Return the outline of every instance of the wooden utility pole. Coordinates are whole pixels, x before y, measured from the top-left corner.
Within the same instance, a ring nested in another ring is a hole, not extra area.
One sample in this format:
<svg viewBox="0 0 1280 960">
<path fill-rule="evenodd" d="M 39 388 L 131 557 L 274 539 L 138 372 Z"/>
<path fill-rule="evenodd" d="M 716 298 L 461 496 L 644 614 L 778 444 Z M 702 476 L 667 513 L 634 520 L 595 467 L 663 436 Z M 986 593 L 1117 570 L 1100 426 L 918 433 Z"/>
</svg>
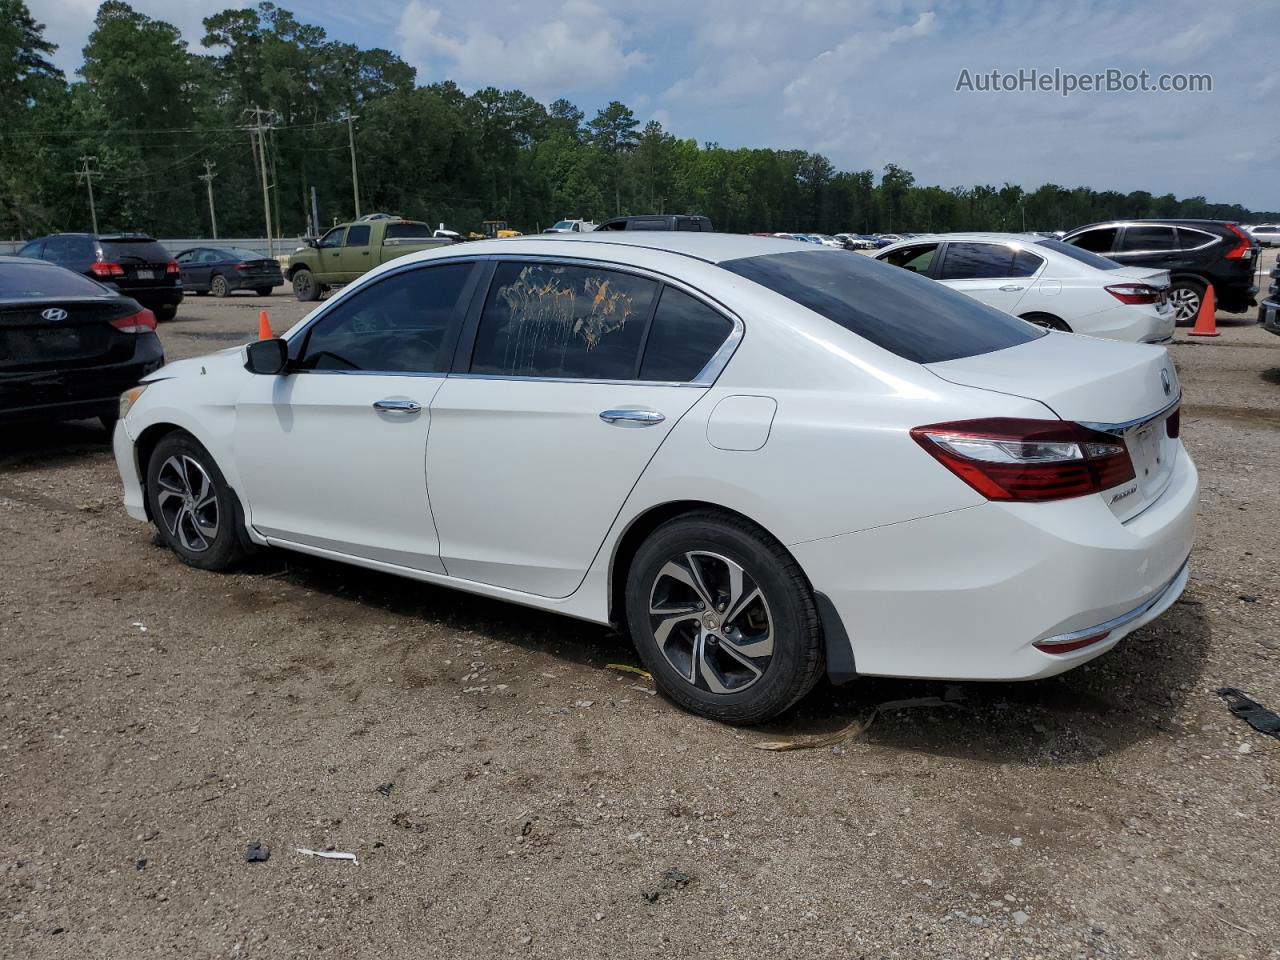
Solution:
<svg viewBox="0 0 1280 960">
<path fill-rule="evenodd" d="M 197 176 L 206 183 L 211 223 L 211 228 L 212 238 L 216 240 L 218 237 L 213 193 L 212 188 L 212 182 L 216 175 L 213 172 L 213 168 L 217 165 L 206 159 L 204 162 L 206 173 Z"/>
<path fill-rule="evenodd" d="M 101 172 L 95 168 L 98 158 L 94 156 L 81 156 L 79 159 L 81 166 L 75 173 L 78 182 L 84 181 L 87 185 L 93 233 L 98 234 L 98 224 L 96 216 L 96 209 L 92 183 L 94 177 L 101 177 Z"/>
<path fill-rule="evenodd" d="M 264 207 L 264 218 L 266 226 L 269 256 L 274 257 L 274 236 L 272 224 L 265 145 L 265 131 L 271 127 L 272 112 L 256 106 L 252 109 L 244 112 L 252 115 L 253 123 L 247 128 L 251 134 L 251 143 L 254 134 L 257 134 L 257 149 Z"/>
<path fill-rule="evenodd" d="M 352 182 L 355 218 L 359 219 L 361 215 L 356 155 L 354 140 L 353 120 L 359 119 L 358 115 L 353 115 L 348 111 L 345 117 L 348 126 L 352 176 Z"/>
</svg>

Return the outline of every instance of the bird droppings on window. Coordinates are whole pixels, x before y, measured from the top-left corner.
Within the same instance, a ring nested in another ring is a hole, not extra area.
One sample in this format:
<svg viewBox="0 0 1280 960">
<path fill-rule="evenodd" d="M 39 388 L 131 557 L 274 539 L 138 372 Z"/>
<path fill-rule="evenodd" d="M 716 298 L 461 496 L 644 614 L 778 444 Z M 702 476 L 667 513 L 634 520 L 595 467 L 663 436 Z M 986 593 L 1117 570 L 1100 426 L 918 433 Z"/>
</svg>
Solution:
<svg viewBox="0 0 1280 960">
<path fill-rule="evenodd" d="M 617 289 L 610 278 L 589 274 L 582 283 L 581 296 L 587 303 L 580 303 L 577 286 L 565 280 L 562 269 L 531 266 L 523 268 L 516 280 L 502 289 L 500 295 L 508 307 L 511 325 L 520 339 L 550 339 L 565 348 L 571 338 L 581 338 L 587 351 L 594 349 L 606 335 L 623 329 L 636 312 L 633 295 Z"/>
</svg>

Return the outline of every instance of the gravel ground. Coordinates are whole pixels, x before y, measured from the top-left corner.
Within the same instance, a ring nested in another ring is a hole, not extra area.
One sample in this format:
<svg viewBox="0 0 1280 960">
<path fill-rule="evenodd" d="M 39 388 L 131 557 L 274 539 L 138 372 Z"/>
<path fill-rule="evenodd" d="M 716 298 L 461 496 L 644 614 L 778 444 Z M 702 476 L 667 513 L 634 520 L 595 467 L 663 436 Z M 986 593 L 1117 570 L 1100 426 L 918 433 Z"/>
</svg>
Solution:
<svg viewBox="0 0 1280 960">
<path fill-rule="evenodd" d="M 1214 688 L 1232 684 L 1280 710 L 1280 508 L 1280 341 L 1243 318 L 1221 314 L 1222 337 L 1172 345 L 1186 392 L 1183 435 L 1202 472 L 1201 535 L 1187 594 L 1169 613 L 1090 666 L 1053 680 L 1022 684 L 953 684 L 876 680 L 817 690 L 785 722 L 738 731 L 687 715 L 655 696 L 646 680 L 605 666 L 636 661 L 625 639 L 600 628 L 301 556 L 272 552 L 237 575 L 209 575 L 183 566 L 124 514 L 106 436 L 90 422 L 5 432 L 0 449 L 0 957 L 490 957 L 1205 958 L 1280 958 L 1277 803 L 1280 798 L 1280 745 L 1229 715 Z M 282 293 L 274 298 L 191 299 L 161 333 L 172 358 L 244 341 L 265 305 L 280 330 L 305 311 Z M 939 696 L 945 705 L 883 710 L 868 729 L 816 749 L 765 753 L 760 742 L 841 731 L 885 701 Z M 295 848 L 354 852 L 359 864 L 300 855 Z M 249 841 L 270 846 L 267 862 L 244 861 Z"/>
</svg>

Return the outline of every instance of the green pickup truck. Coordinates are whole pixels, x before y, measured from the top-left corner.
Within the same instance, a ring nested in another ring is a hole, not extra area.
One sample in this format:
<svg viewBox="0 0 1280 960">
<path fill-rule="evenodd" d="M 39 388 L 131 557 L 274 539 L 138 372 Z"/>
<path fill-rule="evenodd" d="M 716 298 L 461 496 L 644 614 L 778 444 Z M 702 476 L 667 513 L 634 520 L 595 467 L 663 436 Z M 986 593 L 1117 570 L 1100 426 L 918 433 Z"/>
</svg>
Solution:
<svg viewBox="0 0 1280 960">
<path fill-rule="evenodd" d="M 296 298 L 301 301 L 316 301 L 330 287 L 350 282 L 379 265 L 407 254 L 452 243 L 452 239 L 433 237 L 434 229 L 425 223 L 377 215 L 348 223 L 335 226 L 317 239 L 309 239 L 290 258 L 285 278 L 291 281 Z"/>
</svg>

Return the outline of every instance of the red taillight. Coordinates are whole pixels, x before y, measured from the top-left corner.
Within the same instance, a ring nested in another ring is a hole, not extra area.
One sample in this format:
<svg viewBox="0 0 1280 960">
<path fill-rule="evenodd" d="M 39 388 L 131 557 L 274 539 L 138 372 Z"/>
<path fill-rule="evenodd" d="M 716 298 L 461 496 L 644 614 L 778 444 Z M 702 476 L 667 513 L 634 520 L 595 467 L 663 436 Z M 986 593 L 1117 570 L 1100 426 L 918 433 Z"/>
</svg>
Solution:
<svg viewBox="0 0 1280 960">
<path fill-rule="evenodd" d="M 142 308 L 138 312 L 110 321 L 112 326 L 123 333 L 132 334 L 142 334 L 156 331 L 157 322 L 154 314 L 150 309 Z"/>
<path fill-rule="evenodd" d="M 1065 640 L 1059 642 L 1041 641 L 1032 644 L 1038 649 L 1044 652 L 1054 654 L 1063 654 L 1075 651 L 1102 641 L 1108 637 L 1111 631 L 1106 631 L 1077 639 Z"/>
<path fill-rule="evenodd" d="M 926 425 L 912 429 L 910 434 L 923 449 L 989 500 L 1038 502 L 1063 499 L 1101 492 L 1133 479 L 1136 473 L 1122 437 L 1093 430 L 1072 422 L 1009 418 L 991 418 Z"/>
<path fill-rule="evenodd" d="M 246 271 L 250 269 L 250 264 L 242 262 L 235 265 L 234 268 L 239 271 Z"/>
<path fill-rule="evenodd" d="M 1169 438 L 1177 438 L 1180 434 L 1180 406 L 1169 415 L 1165 422 L 1166 433 Z"/>
<path fill-rule="evenodd" d="M 1224 254 L 1224 258 L 1230 260 L 1237 260 L 1244 259 L 1248 256 L 1252 246 L 1252 238 L 1243 232 L 1234 224 L 1227 223 L 1225 227 L 1239 238 L 1239 242 Z"/>
<path fill-rule="evenodd" d="M 124 269 L 119 263 L 100 261 L 96 261 L 90 265 L 91 272 L 97 277 L 101 278 L 120 277 L 124 276 Z"/>
<path fill-rule="evenodd" d="M 178 264 L 175 260 L 171 260 L 166 264 L 165 271 L 167 275 L 177 275 L 181 272 Z"/>
<path fill-rule="evenodd" d="M 1118 284 L 1106 286 L 1105 290 L 1122 303 L 1129 304 L 1156 304 L 1159 299 L 1159 292 L 1156 288 L 1143 284 Z"/>
</svg>

